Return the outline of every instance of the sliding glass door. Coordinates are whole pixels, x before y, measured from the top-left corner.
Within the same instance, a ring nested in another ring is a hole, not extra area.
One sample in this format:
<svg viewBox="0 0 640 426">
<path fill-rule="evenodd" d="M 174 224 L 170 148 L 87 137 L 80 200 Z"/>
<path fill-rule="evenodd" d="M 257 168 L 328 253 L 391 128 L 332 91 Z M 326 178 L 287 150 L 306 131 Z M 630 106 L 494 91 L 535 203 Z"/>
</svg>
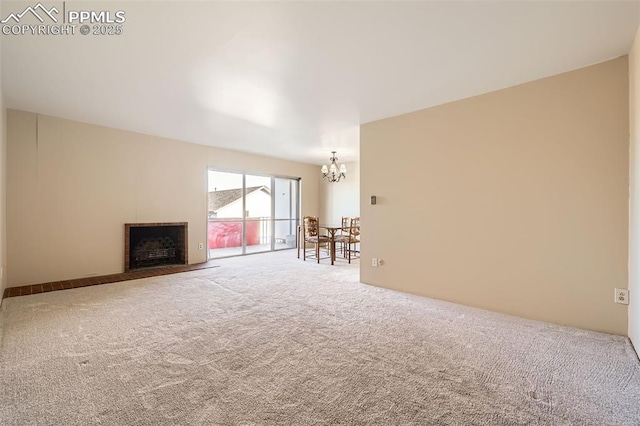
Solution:
<svg viewBox="0 0 640 426">
<path fill-rule="evenodd" d="M 208 212 L 208 248 L 209 258 L 215 258 L 268 251 L 295 247 L 295 239 L 296 227 L 299 222 L 299 179 L 209 170 Z"/>
</svg>

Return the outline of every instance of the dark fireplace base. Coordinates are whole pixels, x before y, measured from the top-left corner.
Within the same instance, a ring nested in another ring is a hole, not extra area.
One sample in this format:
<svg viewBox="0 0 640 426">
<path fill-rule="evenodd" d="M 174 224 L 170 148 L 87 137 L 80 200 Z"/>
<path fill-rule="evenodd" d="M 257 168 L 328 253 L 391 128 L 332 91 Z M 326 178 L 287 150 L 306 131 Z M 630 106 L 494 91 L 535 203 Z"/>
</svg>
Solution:
<svg viewBox="0 0 640 426">
<path fill-rule="evenodd" d="M 125 272 L 138 269 L 174 265 L 187 265 L 188 255 L 187 232 L 188 225 L 185 221 L 177 223 L 145 223 L 125 224 Z"/>
</svg>

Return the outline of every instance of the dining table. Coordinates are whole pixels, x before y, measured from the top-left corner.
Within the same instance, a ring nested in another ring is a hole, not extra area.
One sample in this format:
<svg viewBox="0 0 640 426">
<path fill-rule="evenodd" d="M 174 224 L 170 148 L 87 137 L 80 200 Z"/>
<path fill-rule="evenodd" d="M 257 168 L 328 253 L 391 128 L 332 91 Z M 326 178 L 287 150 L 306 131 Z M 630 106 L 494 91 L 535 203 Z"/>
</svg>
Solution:
<svg viewBox="0 0 640 426">
<path fill-rule="evenodd" d="M 336 242 L 335 238 L 337 231 L 347 229 L 340 225 L 331 225 L 321 224 L 318 228 L 327 230 L 328 235 L 326 235 L 330 237 L 330 251 L 331 265 L 334 265 L 336 257 L 336 248 L 335 244 Z M 296 236 L 297 243 L 298 259 L 300 256 L 300 248 L 304 249 L 304 231 L 302 225 L 297 225 Z"/>
<path fill-rule="evenodd" d="M 320 224 L 318 228 L 327 230 L 328 234 L 330 238 L 330 247 L 331 265 L 335 265 L 334 264 L 336 257 L 336 249 L 335 242 L 336 244 L 335 236 L 338 231 L 344 229 L 342 225 L 324 225 Z"/>
</svg>

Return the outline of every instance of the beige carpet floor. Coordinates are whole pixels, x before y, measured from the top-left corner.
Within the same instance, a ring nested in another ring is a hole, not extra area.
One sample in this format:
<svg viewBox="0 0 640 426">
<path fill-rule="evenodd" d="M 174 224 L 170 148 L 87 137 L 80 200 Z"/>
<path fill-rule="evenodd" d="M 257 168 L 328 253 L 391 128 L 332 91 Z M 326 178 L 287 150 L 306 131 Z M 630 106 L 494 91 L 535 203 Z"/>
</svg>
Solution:
<svg viewBox="0 0 640 426">
<path fill-rule="evenodd" d="M 0 425 L 497 425 L 640 425 L 640 365 L 627 338 L 527 320 L 359 284 L 357 264 L 320 265 L 295 259 L 295 253 L 288 251 L 222 260 L 219 268 L 140 280 L 6 299 L 0 311 Z"/>
</svg>

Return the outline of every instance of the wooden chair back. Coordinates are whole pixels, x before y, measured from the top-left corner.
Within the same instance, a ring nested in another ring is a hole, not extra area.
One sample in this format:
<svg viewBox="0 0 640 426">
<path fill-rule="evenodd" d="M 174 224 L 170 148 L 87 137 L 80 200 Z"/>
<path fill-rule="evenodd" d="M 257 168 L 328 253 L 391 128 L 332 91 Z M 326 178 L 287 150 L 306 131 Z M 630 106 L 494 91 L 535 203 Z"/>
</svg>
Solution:
<svg viewBox="0 0 640 426">
<path fill-rule="evenodd" d="M 351 239 L 359 240 L 360 232 L 360 217 L 355 217 L 351 219 L 349 229 L 349 234 Z"/>
<path fill-rule="evenodd" d="M 342 216 L 341 221 L 341 226 L 342 228 L 340 232 L 340 235 L 348 235 L 349 231 L 350 223 L 351 218 L 347 216 Z"/>
<path fill-rule="evenodd" d="M 305 239 L 311 237 L 317 237 L 319 234 L 319 224 L 318 217 L 312 216 L 304 216 L 304 235 Z"/>
</svg>

